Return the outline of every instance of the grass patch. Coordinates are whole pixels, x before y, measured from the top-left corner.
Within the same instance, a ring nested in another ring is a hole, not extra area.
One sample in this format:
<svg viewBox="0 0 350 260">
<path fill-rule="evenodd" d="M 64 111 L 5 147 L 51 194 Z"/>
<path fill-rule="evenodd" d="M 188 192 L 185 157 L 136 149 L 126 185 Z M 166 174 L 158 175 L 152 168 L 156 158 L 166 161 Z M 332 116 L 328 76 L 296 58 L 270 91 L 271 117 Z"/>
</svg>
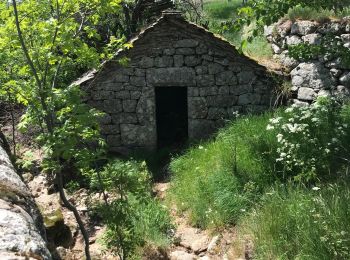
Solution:
<svg viewBox="0 0 350 260">
<path fill-rule="evenodd" d="M 350 106 L 341 104 L 333 99 L 321 98 L 311 107 L 299 107 L 295 106 L 287 109 L 270 112 L 257 116 L 246 116 L 235 121 L 220 131 L 215 139 L 191 148 L 183 155 L 173 159 L 169 167 L 174 174 L 172 180 L 171 199 L 176 203 L 179 209 L 188 212 L 193 225 L 204 228 L 219 227 L 236 223 L 243 214 L 249 211 L 266 191 L 276 183 L 284 183 L 291 182 L 310 185 L 317 183 L 328 183 L 342 176 L 345 169 L 349 169 L 350 131 Z"/>
<path fill-rule="evenodd" d="M 291 185 L 275 187 L 270 192 L 265 194 L 259 207 L 251 213 L 241 226 L 240 232 L 246 234 L 250 234 L 254 242 L 255 248 L 255 259 L 350 259 L 350 238 L 349 240 L 350 224 L 349 220 L 350 214 L 350 190 L 348 182 L 340 182 L 342 183 L 323 185 L 315 188 L 297 187 Z"/>
<path fill-rule="evenodd" d="M 314 20 L 322 23 L 323 22 L 329 21 L 331 19 L 340 19 L 342 18 L 350 15 L 350 8 L 345 8 L 345 9 L 341 11 L 335 12 L 331 10 L 316 10 L 309 7 L 303 7 L 297 6 L 295 7 L 290 9 L 287 15 L 286 16 L 287 19 L 294 20 L 300 19 L 303 20 Z"/>
<path fill-rule="evenodd" d="M 234 122 L 228 127 L 220 132 L 215 140 L 204 143 L 190 149 L 183 155 L 173 160 L 170 165 L 171 171 L 175 173 L 170 197 L 175 200 L 180 209 L 190 211 L 190 217 L 193 224 L 201 227 L 220 226 L 235 223 L 239 215 L 250 207 L 259 196 L 264 187 L 274 179 L 272 165 L 267 155 L 274 152 L 272 148 L 276 146 L 275 133 L 265 131 L 268 120 L 273 114 L 267 113 L 260 116 L 248 116 Z"/>
<path fill-rule="evenodd" d="M 208 17 L 212 19 L 219 20 L 225 20 L 236 17 L 237 9 L 239 9 L 242 5 L 242 1 L 240 0 L 224 1 L 219 1 L 215 0 L 217 1 L 209 1 L 205 3 L 204 4 L 204 9 Z"/>
</svg>

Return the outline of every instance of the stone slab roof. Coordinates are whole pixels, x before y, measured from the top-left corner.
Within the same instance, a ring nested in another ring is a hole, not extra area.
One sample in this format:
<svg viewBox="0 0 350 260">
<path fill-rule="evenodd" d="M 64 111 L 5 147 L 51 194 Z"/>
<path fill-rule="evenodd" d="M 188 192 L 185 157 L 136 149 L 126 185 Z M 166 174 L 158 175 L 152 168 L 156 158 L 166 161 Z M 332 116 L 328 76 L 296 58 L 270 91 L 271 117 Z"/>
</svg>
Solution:
<svg viewBox="0 0 350 260">
<path fill-rule="evenodd" d="M 247 63 L 263 70 L 267 70 L 265 66 L 259 64 L 254 60 L 238 52 L 235 46 L 230 43 L 223 37 L 213 33 L 203 27 L 188 21 L 182 16 L 181 12 L 172 10 L 167 10 L 162 12 L 162 16 L 156 21 L 145 28 L 128 42 L 133 46 L 140 49 L 141 54 L 144 50 L 140 47 L 143 39 L 149 34 L 165 23 L 169 26 L 178 28 L 182 33 L 186 34 L 191 38 L 196 38 L 203 41 L 207 44 L 213 46 L 217 49 L 227 52 L 227 57 L 230 58 Z M 82 77 L 73 82 L 72 85 L 89 85 L 99 73 L 108 63 L 113 62 L 124 56 L 127 56 L 132 48 L 130 49 L 121 49 L 117 51 L 112 59 L 104 62 L 100 66 L 98 70 L 94 69 L 85 73 Z"/>
</svg>

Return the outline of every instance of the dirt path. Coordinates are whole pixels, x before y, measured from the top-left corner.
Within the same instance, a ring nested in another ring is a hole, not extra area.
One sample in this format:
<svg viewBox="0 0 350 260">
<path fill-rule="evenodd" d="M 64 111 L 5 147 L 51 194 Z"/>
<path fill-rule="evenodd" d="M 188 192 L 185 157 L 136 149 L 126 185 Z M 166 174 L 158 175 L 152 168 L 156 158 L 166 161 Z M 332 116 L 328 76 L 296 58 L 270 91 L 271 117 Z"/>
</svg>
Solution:
<svg viewBox="0 0 350 260">
<path fill-rule="evenodd" d="M 239 254 L 235 253 L 234 246 L 235 233 L 233 228 L 219 232 L 210 233 L 207 231 L 192 227 L 188 223 L 188 218 L 183 214 L 177 211 L 176 206 L 172 206 L 171 211 L 176 227 L 174 238 L 174 243 L 171 247 L 169 254 L 170 260 L 193 260 L 197 259 L 210 260 L 232 260 L 245 259 L 245 257 L 240 257 Z M 156 183 L 154 186 L 154 191 L 161 200 L 165 199 L 167 191 L 170 186 L 170 182 L 165 183 Z"/>
</svg>

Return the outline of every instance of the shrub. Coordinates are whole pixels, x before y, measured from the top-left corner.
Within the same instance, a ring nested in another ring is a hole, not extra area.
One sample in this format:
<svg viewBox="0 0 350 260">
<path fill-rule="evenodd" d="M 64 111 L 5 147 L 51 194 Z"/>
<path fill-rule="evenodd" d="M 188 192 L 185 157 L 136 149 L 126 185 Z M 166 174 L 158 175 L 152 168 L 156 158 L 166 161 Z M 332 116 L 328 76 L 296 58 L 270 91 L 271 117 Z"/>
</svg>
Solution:
<svg viewBox="0 0 350 260">
<path fill-rule="evenodd" d="M 349 220 L 350 214 L 350 190 L 347 182 L 342 183 L 324 185 L 308 189 L 291 185 L 275 187 L 263 197 L 259 207 L 251 213 L 247 219 L 240 225 L 239 234 L 250 234 L 255 246 L 255 259 L 350 259 L 350 238 L 349 240 L 350 224 Z"/>
<path fill-rule="evenodd" d="M 169 242 L 168 237 L 169 232 L 172 227 L 170 217 L 167 210 L 151 197 L 150 178 L 145 162 L 127 161 L 115 160 L 109 164 L 99 173 L 93 176 L 92 187 L 99 187 L 109 192 L 111 198 L 105 199 L 105 203 L 98 205 L 97 210 L 106 224 L 107 229 L 103 239 L 104 243 L 114 254 L 118 255 L 120 259 L 126 259 L 136 255 L 139 248 L 149 244 L 157 246 L 164 246 Z"/>
<path fill-rule="evenodd" d="M 283 176 L 283 180 L 291 177 L 295 180 L 304 182 L 313 181 L 320 179 L 331 178 L 348 162 L 347 155 L 349 147 L 349 143 L 350 133 L 348 124 L 349 122 L 344 113 L 349 108 L 334 99 L 328 98 L 320 98 L 312 106 L 302 107 L 292 106 L 286 109 L 283 116 L 272 118 L 266 129 L 270 131 L 278 132 L 277 136 L 278 146 L 277 151 L 279 155 L 276 159 L 276 168 Z"/>
</svg>

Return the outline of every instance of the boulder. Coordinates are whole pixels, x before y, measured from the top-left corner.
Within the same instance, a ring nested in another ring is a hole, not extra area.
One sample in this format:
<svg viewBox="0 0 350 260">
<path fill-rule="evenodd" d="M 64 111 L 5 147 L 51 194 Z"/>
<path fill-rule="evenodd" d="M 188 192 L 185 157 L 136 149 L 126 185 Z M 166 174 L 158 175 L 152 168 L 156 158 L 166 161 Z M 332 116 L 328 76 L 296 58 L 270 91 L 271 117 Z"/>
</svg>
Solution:
<svg viewBox="0 0 350 260">
<path fill-rule="evenodd" d="M 324 67 L 322 63 L 316 62 L 309 62 L 305 63 L 300 63 L 296 68 L 291 71 L 292 85 L 297 88 L 304 87 L 314 89 L 329 89 L 335 85 L 335 81 L 331 74 L 329 70 Z"/>
<path fill-rule="evenodd" d="M 42 218 L 38 209 L 27 187 L 16 173 L 8 156 L 4 149 L 0 145 L 0 188 L 1 192 L 0 197 L 0 249 L 1 259 L 21 259 L 19 255 L 27 257 L 24 259 L 51 259 L 51 255 L 46 244 L 46 235 L 43 226 Z"/>
<path fill-rule="evenodd" d="M 296 34 L 302 36 L 313 33 L 316 31 L 318 23 L 311 21 L 296 21 L 291 27 L 291 34 Z"/>
</svg>

